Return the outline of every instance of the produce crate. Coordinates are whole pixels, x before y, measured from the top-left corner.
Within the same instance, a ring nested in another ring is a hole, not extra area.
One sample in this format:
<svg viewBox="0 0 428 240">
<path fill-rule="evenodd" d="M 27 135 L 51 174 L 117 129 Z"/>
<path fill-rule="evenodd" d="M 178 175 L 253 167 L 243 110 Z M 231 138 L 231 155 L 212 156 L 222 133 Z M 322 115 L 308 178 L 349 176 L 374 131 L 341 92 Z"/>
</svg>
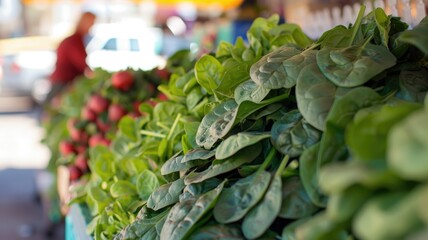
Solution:
<svg viewBox="0 0 428 240">
<path fill-rule="evenodd" d="M 70 208 L 68 213 L 66 217 L 66 224 L 65 239 L 68 240 L 92 240 L 92 237 L 87 234 L 86 231 L 86 227 L 90 220 L 89 210 L 88 210 L 87 206 L 86 206 L 82 204 L 73 204 Z"/>
</svg>

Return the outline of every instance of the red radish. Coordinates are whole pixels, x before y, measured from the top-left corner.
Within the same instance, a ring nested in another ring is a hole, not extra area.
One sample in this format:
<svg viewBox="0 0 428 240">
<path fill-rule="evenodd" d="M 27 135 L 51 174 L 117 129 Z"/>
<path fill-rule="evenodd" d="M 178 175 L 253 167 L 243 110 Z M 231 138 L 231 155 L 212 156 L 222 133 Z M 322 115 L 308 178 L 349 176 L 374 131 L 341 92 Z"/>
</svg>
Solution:
<svg viewBox="0 0 428 240">
<path fill-rule="evenodd" d="M 87 162 L 88 160 L 85 153 L 81 153 L 76 156 L 75 163 L 74 163 L 81 171 L 82 172 L 87 172 L 88 170 L 88 164 Z"/>
<path fill-rule="evenodd" d="M 121 71 L 114 73 L 111 78 L 112 86 L 116 88 L 117 89 L 124 91 L 128 91 L 132 86 L 134 82 L 134 77 L 132 73 L 127 71 Z"/>
<path fill-rule="evenodd" d="M 84 107 L 82 110 L 81 114 L 83 119 L 86 120 L 91 121 L 91 122 L 95 121 L 97 116 L 96 117 L 96 113 L 87 107 Z"/>
<path fill-rule="evenodd" d="M 74 141 L 79 142 L 86 142 L 88 139 L 88 135 L 85 131 L 74 128 L 75 129 L 71 129 L 70 134 L 71 137 Z"/>
<path fill-rule="evenodd" d="M 108 122 L 103 120 L 102 118 L 98 117 L 96 121 L 97 128 L 102 132 L 107 132 L 110 128 L 110 124 Z"/>
<path fill-rule="evenodd" d="M 161 93 L 160 94 L 159 92 L 158 97 L 161 101 L 165 101 L 169 99 L 168 98 L 165 94 Z"/>
<path fill-rule="evenodd" d="M 88 148 L 84 145 L 77 145 L 76 147 L 75 145 L 75 150 L 78 154 L 85 153 L 87 149 Z"/>
<path fill-rule="evenodd" d="M 99 145 L 109 146 L 110 144 L 110 140 L 104 138 L 102 134 L 96 134 L 92 136 L 91 136 L 89 140 L 89 146 L 92 147 Z"/>
<path fill-rule="evenodd" d="M 59 150 L 62 155 L 65 156 L 69 155 L 74 153 L 75 151 L 74 147 L 72 143 L 68 141 L 61 141 L 59 144 Z"/>
<path fill-rule="evenodd" d="M 142 102 L 140 101 L 136 101 L 132 103 L 133 107 L 133 111 L 137 113 L 140 113 L 139 106 L 140 106 Z"/>
<path fill-rule="evenodd" d="M 95 94 L 91 96 L 88 102 L 88 105 L 89 109 L 90 109 L 96 113 L 101 113 L 107 110 L 109 103 L 109 101 L 105 98 L 97 94 Z"/>
<path fill-rule="evenodd" d="M 126 111 L 118 104 L 112 104 L 109 106 L 108 113 L 108 117 L 110 121 L 116 122 L 120 120 L 126 113 Z"/>
<path fill-rule="evenodd" d="M 161 78 L 167 80 L 169 79 L 170 75 L 170 74 L 165 68 L 161 69 L 157 68 L 156 70 L 156 74 Z"/>
<path fill-rule="evenodd" d="M 68 166 L 70 181 L 74 181 L 78 180 L 81 176 L 82 174 L 79 168 L 78 167 L 74 165 L 69 165 L 71 166 Z"/>
</svg>

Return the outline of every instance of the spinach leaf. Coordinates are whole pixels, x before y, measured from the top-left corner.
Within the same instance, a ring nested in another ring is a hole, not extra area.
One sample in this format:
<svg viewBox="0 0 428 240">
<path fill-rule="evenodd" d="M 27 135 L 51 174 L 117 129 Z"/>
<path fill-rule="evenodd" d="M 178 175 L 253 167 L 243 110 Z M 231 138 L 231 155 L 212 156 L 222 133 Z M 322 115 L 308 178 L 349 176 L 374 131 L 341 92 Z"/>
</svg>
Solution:
<svg viewBox="0 0 428 240">
<path fill-rule="evenodd" d="M 205 116 L 199 126 L 196 136 L 196 143 L 200 146 L 202 146 L 207 149 L 211 148 L 219 138 L 225 135 L 224 131 L 227 131 L 232 127 L 228 125 L 233 124 L 234 115 L 237 109 L 238 105 L 234 100 L 229 100 L 224 102 L 217 106 Z M 220 129 L 215 129 L 218 127 Z"/>
<path fill-rule="evenodd" d="M 326 124 L 326 130 L 322 136 L 320 143 L 320 149 L 318 155 L 318 163 L 321 167 L 324 163 L 338 160 L 343 156 L 346 151 L 346 146 L 344 142 L 345 139 L 344 134 L 347 126 L 351 121 L 355 114 L 361 109 L 375 105 L 382 101 L 382 97 L 372 89 L 367 87 L 360 87 L 353 89 L 340 98 L 335 101 L 327 117 Z"/>
<path fill-rule="evenodd" d="M 159 239 L 159 235 L 156 231 L 156 229 L 159 224 L 163 224 L 166 218 L 169 211 L 164 211 L 152 218 L 146 218 L 138 219 L 129 225 L 116 235 L 114 239 L 117 240 L 148 239 L 146 240 Z"/>
<path fill-rule="evenodd" d="M 207 160 L 214 156 L 216 153 L 217 152 L 213 150 L 197 149 L 193 149 L 189 151 L 185 154 L 181 161 L 183 163 L 196 160 Z"/>
<path fill-rule="evenodd" d="M 196 183 L 192 183 L 186 186 L 183 191 L 181 195 L 179 197 L 180 202 L 185 201 L 189 199 L 196 199 L 201 195 L 217 187 L 221 182 L 218 178 L 211 178 L 204 181 Z"/>
<path fill-rule="evenodd" d="M 197 132 L 196 141 L 199 146 L 209 149 L 221 138 L 227 135 L 231 128 L 253 113 L 271 104 L 288 98 L 289 94 L 286 93 L 281 95 L 265 100 L 259 103 L 259 104 L 247 101 L 242 102 L 238 105 L 234 100 L 228 100 L 222 103 L 216 107 L 203 118 Z"/>
<path fill-rule="evenodd" d="M 221 223 L 230 223 L 239 220 L 245 216 L 252 207 L 256 205 L 263 196 L 269 185 L 272 176 L 265 169 L 271 162 L 275 156 L 276 152 L 274 148 L 271 148 L 270 152 L 257 172 L 249 176 L 239 179 L 230 189 L 225 189 L 221 195 L 217 204 L 214 209 L 214 218 Z"/>
<path fill-rule="evenodd" d="M 185 184 L 187 185 L 191 183 L 197 183 L 230 171 L 235 169 L 246 163 L 252 162 L 261 152 L 262 148 L 259 143 L 243 149 L 236 154 L 227 159 L 223 160 L 214 160 L 210 166 L 205 170 L 201 172 L 192 172 L 188 174 L 185 178 Z"/>
<path fill-rule="evenodd" d="M 356 236 L 361 239 L 403 239 L 408 234 L 419 228 L 421 225 L 420 219 L 418 217 L 418 210 L 415 203 L 419 200 L 420 195 L 417 188 L 409 193 L 406 191 L 398 191 L 383 193 L 371 198 L 358 212 L 353 223 L 353 228 Z"/>
<path fill-rule="evenodd" d="M 283 62 L 301 53 L 301 51 L 293 47 L 283 47 L 272 52 L 264 56 L 257 62 L 251 66 L 250 73 L 251 78 L 257 85 L 261 86 L 266 89 L 278 89 L 287 86 L 287 88 L 293 87 L 295 83 L 291 80 L 287 81 L 287 76 L 288 74 L 283 66 Z"/>
<path fill-rule="evenodd" d="M 387 137 L 391 128 L 409 114 L 420 109 L 422 105 L 407 102 L 405 103 L 392 105 L 385 105 L 376 112 L 371 113 L 348 125 L 345 136 L 348 147 L 357 160 L 364 161 L 372 161 L 385 159 L 387 144 Z"/>
<path fill-rule="evenodd" d="M 187 94 L 186 99 L 187 110 L 188 109 L 190 111 L 195 108 L 198 104 L 205 96 L 205 94 L 203 94 L 201 88 L 199 87 L 195 87 Z"/>
<path fill-rule="evenodd" d="M 289 112 L 285 115 L 280 120 L 275 122 L 272 127 L 271 132 L 272 136 L 271 139 L 274 146 L 278 151 L 291 157 L 297 157 L 302 153 L 304 149 L 314 144 L 319 141 L 321 133 L 310 125 L 304 120 L 302 116 L 298 110 L 294 110 Z"/>
<path fill-rule="evenodd" d="M 408 101 L 417 102 L 423 103 L 423 102 L 428 91 L 428 70 L 424 69 L 420 69 L 419 71 L 413 71 L 405 70 L 401 71 L 399 77 L 400 89 L 399 96 L 404 99 Z"/>
<path fill-rule="evenodd" d="M 249 61 L 241 62 L 231 58 L 226 60 L 226 61 L 222 63 L 224 67 L 224 72 L 222 76 L 221 81 L 217 88 L 213 91 L 218 94 L 215 96 L 221 96 L 229 98 L 233 98 L 234 92 L 237 86 L 248 79 L 249 79 L 249 72 L 252 65 L 254 61 Z"/>
<path fill-rule="evenodd" d="M 382 41 L 382 45 L 388 48 L 389 33 L 391 28 L 391 24 L 390 17 L 387 16 L 382 8 L 377 8 L 372 12 L 374 12 L 375 20 L 377 27 L 380 33 L 380 36 Z"/>
<path fill-rule="evenodd" d="M 348 235 L 342 228 L 341 224 L 335 222 L 328 218 L 325 212 L 321 212 L 314 216 L 310 219 L 301 225 L 296 228 L 296 239 L 305 239 L 328 240 L 335 239 L 340 240 L 344 240 L 349 239 Z"/>
<path fill-rule="evenodd" d="M 160 184 L 156 174 L 148 170 L 145 170 L 139 174 L 136 181 L 136 185 L 137 191 L 141 199 L 146 200 L 147 200 L 152 192 L 159 187 Z"/>
<path fill-rule="evenodd" d="M 213 190 L 202 195 L 195 201 L 193 199 L 178 203 L 173 207 L 168 215 L 164 225 L 163 226 L 160 237 L 162 239 L 184 239 L 188 236 L 191 231 L 193 226 L 199 220 L 210 210 L 214 207 L 226 181 L 223 181 L 220 185 Z"/>
<path fill-rule="evenodd" d="M 239 227 L 237 225 L 233 225 L 229 224 L 228 225 L 220 224 L 212 224 L 198 229 L 194 232 L 192 234 L 189 238 L 189 240 L 202 240 L 209 239 L 236 240 L 240 240 L 244 239 L 241 232 Z"/>
<path fill-rule="evenodd" d="M 398 39 L 403 42 L 411 44 L 417 47 L 426 55 L 428 55 L 428 17 L 426 16 L 420 23 L 411 30 L 404 31 L 400 36 Z"/>
<path fill-rule="evenodd" d="M 118 180 L 118 181 L 112 184 L 110 188 L 110 193 L 113 198 L 117 198 L 125 196 L 132 196 L 137 195 L 136 187 L 130 182 L 123 180 Z"/>
<path fill-rule="evenodd" d="M 362 85 L 378 74 L 396 64 L 396 58 L 388 49 L 383 46 L 374 45 L 367 43 L 363 45 L 355 45 L 345 48 L 324 48 L 319 51 L 317 55 L 317 63 L 319 68 L 324 75 L 328 79 L 338 86 L 343 87 L 354 87 Z"/>
<path fill-rule="evenodd" d="M 181 178 L 173 182 L 165 184 L 153 191 L 147 201 L 147 207 L 152 209 L 156 211 L 170 205 L 175 203 L 179 200 L 179 196 L 184 188 L 185 187 L 184 182 L 185 181 Z"/>
<path fill-rule="evenodd" d="M 281 175 L 285 167 L 288 162 L 289 157 L 287 155 L 282 161 L 275 174 L 266 192 L 260 202 L 252 208 L 244 218 L 242 225 L 242 231 L 245 237 L 249 239 L 254 239 L 262 236 L 264 232 L 268 229 L 276 218 L 280 210 L 281 206 L 281 199 L 282 195 L 281 191 L 282 187 L 282 182 Z"/>
<path fill-rule="evenodd" d="M 89 205 L 91 211 L 91 215 L 95 216 L 96 215 L 102 212 L 112 201 L 113 200 L 108 193 L 104 191 L 100 188 L 95 186 L 88 188 L 87 198 L 87 202 Z"/>
<path fill-rule="evenodd" d="M 267 89 L 261 85 L 257 85 L 254 81 L 250 79 L 242 83 L 235 88 L 234 97 L 236 102 L 239 104 L 245 101 L 250 101 L 255 103 L 259 103 L 260 102 L 267 96 L 271 89 Z"/>
<path fill-rule="evenodd" d="M 345 222 L 350 220 L 357 213 L 360 208 L 373 193 L 373 191 L 367 188 L 363 187 L 359 185 L 355 185 L 346 189 L 342 192 L 340 192 L 330 195 L 326 211 L 328 218 L 334 221 L 339 222 Z"/>
<path fill-rule="evenodd" d="M 281 208 L 278 215 L 279 217 L 287 219 L 298 219 L 310 216 L 319 209 L 312 202 L 305 190 L 303 186 L 302 182 L 298 176 L 292 176 L 282 180 L 282 199 Z"/>
<path fill-rule="evenodd" d="M 350 46 L 358 39 L 357 36 L 358 36 L 366 7 L 363 4 L 360 9 L 356 20 L 352 27 L 348 29 L 343 26 L 337 26 L 330 30 L 325 32 L 320 38 L 317 43 L 321 44 L 321 48 L 330 47 L 338 48 L 342 48 Z"/>
<path fill-rule="evenodd" d="M 166 175 L 175 172 L 188 170 L 194 167 L 207 163 L 207 160 L 196 160 L 185 162 L 182 161 L 185 155 L 181 155 L 177 154 L 168 160 L 162 165 L 161 169 L 161 173 L 162 175 Z"/>
<path fill-rule="evenodd" d="M 302 218 L 298 220 L 292 222 L 288 224 L 283 228 L 281 238 L 283 240 L 297 240 L 296 234 L 295 233 L 296 229 L 310 219 L 309 217 L 305 218 Z"/>
<path fill-rule="evenodd" d="M 302 69 L 301 73 L 299 76 L 296 86 L 296 97 L 298 109 L 308 123 L 323 132 L 325 128 L 325 120 L 330 109 L 333 104 L 337 87 L 333 83 L 326 79 L 324 75 L 319 70 L 318 66 L 315 64 L 310 64 Z"/>
<path fill-rule="evenodd" d="M 247 147 L 253 145 L 262 140 L 270 137 L 271 135 L 270 133 L 256 132 L 241 132 L 237 134 L 229 137 L 225 140 L 221 142 L 219 146 L 216 148 L 215 155 L 216 159 L 225 159 L 230 157 L 242 149 Z"/>
<path fill-rule="evenodd" d="M 213 95 L 213 89 L 217 88 L 221 81 L 221 78 L 224 73 L 224 69 L 222 65 L 216 58 L 208 54 L 203 56 L 196 62 L 195 67 L 195 75 L 198 82 L 209 94 Z"/>
<path fill-rule="evenodd" d="M 320 146 L 321 144 L 317 143 L 303 151 L 299 161 L 300 167 L 299 166 L 301 180 L 305 190 L 312 202 L 317 206 L 321 207 L 325 207 L 327 200 L 320 188 L 318 182 L 319 168 L 317 162 L 318 154 Z"/>
<path fill-rule="evenodd" d="M 244 178 L 240 179 L 230 188 L 223 191 L 219 199 L 217 204 L 214 209 L 214 216 L 217 221 L 221 223 L 229 223 L 237 221 L 244 217 L 251 208 L 256 205 L 258 201 L 262 198 L 265 192 L 269 185 L 270 179 L 271 177 L 269 173 L 265 171 L 261 171 L 254 174 Z"/>
<path fill-rule="evenodd" d="M 428 111 L 425 109 L 424 111 L 420 111 L 412 114 L 394 127 L 388 135 L 387 152 L 389 166 L 402 177 L 409 180 L 417 180 L 419 181 L 426 180 L 428 175 L 428 163 L 427 159 L 428 153 L 428 128 L 425 126 L 428 119 Z"/>
<path fill-rule="evenodd" d="M 324 192 L 328 194 L 332 194 L 339 193 L 357 184 L 372 189 L 383 187 L 397 188 L 403 184 L 401 180 L 396 175 L 396 174 L 386 167 L 385 164 L 378 164 L 378 166 L 370 166 L 357 161 L 350 161 L 346 162 L 336 162 L 323 166 L 319 174 L 319 184 Z"/>
</svg>

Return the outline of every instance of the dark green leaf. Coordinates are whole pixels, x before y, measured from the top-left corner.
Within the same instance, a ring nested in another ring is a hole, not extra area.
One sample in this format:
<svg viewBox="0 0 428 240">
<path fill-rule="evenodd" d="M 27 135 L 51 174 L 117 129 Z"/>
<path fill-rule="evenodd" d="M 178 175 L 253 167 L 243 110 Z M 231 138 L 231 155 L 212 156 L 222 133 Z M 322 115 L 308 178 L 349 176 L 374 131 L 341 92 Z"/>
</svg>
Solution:
<svg viewBox="0 0 428 240">
<path fill-rule="evenodd" d="M 326 129 L 320 141 L 320 148 L 318 156 L 318 163 L 320 167 L 325 163 L 335 161 L 340 159 L 346 151 L 346 146 L 344 142 L 345 138 L 344 137 L 345 130 L 347 126 L 352 120 L 355 114 L 361 109 L 379 104 L 382 100 L 382 97 L 372 89 L 367 87 L 358 87 L 345 94 L 344 96 L 336 100 L 333 105 L 331 110 L 328 115 L 326 121 Z"/>
<path fill-rule="evenodd" d="M 207 160 L 196 160 L 185 162 L 185 163 L 182 161 L 184 157 L 183 155 L 176 155 L 178 156 L 174 156 L 168 160 L 162 165 L 161 169 L 161 173 L 162 175 L 166 175 L 175 172 L 188 170 L 194 167 L 207 163 Z"/>
<path fill-rule="evenodd" d="M 293 176 L 282 180 L 282 199 L 281 208 L 279 213 L 279 217 L 287 219 L 298 219 L 310 216 L 319 209 L 314 205 L 306 192 L 300 179 L 298 176 Z"/>
<path fill-rule="evenodd" d="M 141 199 L 146 200 L 147 200 L 153 191 L 159 187 L 159 181 L 156 175 L 152 172 L 148 170 L 144 170 L 143 172 L 138 175 L 136 184 L 137 190 L 138 193 Z"/>
<path fill-rule="evenodd" d="M 252 80 L 259 86 L 261 86 L 266 89 L 277 89 L 285 87 L 289 88 L 295 85 L 295 81 L 287 80 L 288 74 L 283 64 L 287 60 L 301 53 L 301 51 L 295 48 L 291 47 L 283 47 L 262 57 L 257 63 L 253 64 L 250 70 L 250 75 Z"/>
<path fill-rule="evenodd" d="M 206 239 L 215 240 L 240 240 L 244 239 L 240 230 L 238 226 L 234 225 L 214 224 L 215 225 L 211 225 L 205 226 L 196 230 L 189 238 L 189 240 L 208 240 Z"/>
<path fill-rule="evenodd" d="M 396 58 L 386 47 L 369 44 L 361 46 L 359 45 L 355 45 L 345 48 L 325 48 L 320 50 L 317 55 L 317 63 L 319 68 L 324 75 L 328 79 L 338 86 L 343 87 L 354 87 L 362 85 L 378 74 L 396 64 Z"/>
<path fill-rule="evenodd" d="M 196 200 L 191 199 L 189 200 L 177 203 L 171 210 L 166 220 L 161 232 L 161 239 L 184 239 L 191 232 L 192 228 L 208 211 L 214 207 L 226 181 L 223 181 L 218 187 L 211 191 L 204 194 Z"/>
<path fill-rule="evenodd" d="M 308 239 L 319 240 L 329 240 L 333 239 L 338 240 L 345 240 L 349 239 L 347 233 L 343 230 L 341 225 L 335 222 L 328 218 L 325 212 L 321 212 L 314 216 L 310 219 L 301 225 L 296 228 L 296 238 L 304 240 Z"/>
<path fill-rule="evenodd" d="M 212 56 L 207 54 L 202 57 L 196 62 L 195 67 L 195 75 L 198 82 L 209 94 L 213 94 L 213 89 L 216 89 L 220 83 L 224 72 L 224 69 L 222 65 L 216 58 Z"/>
<path fill-rule="evenodd" d="M 312 201 L 316 206 L 325 207 L 327 200 L 323 193 L 322 193 L 318 182 L 319 168 L 317 162 L 318 155 L 320 144 L 318 143 L 313 145 L 305 150 L 300 157 L 299 164 L 300 162 L 300 168 L 299 166 L 301 180 L 305 190 L 308 195 Z"/>
<path fill-rule="evenodd" d="M 366 188 L 358 185 L 354 185 L 346 189 L 342 192 L 340 192 L 330 195 L 326 211 L 327 216 L 334 221 L 339 222 L 345 222 L 351 220 L 352 217 L 356 215 L 361 206 L 365 203 L 368 198 L 372 195 L 373 191 Z"/>
<path fill-rule="evenodd" d="M 388 138 L 387 153 L 389 166 L 403 178 L 411 180 L 426 180 L 428 176 L 428 163 L 427 159 L 428 153 L 428 129 L 426 126 L 428 119 L 428 113 L 426 109 L 424 111 L 420 111 L 412 114 L 394 127 L 389 134 Z"/>
<path fill-rule="evenodd" d="M 296 96 L 298 108 L 301 113 L 308 122 L 309 124 L 322 131 L 325 129 L 325 120 L 330 109 L 333 104 L 337 87 L 327 79 L 325 77 L 319 70 L 317 64 L 310 64 L 302 69 L 302 72 L 299 77 L 296 86 Z"/>
<path fill-rule="evenodd" d="M 185 187 L 184 182 L 185 181 L 182 178 L 170 183 L 161 186 L 155 190 L 154 191 L 150 196 L 147 201 L 147 207 L 148 207 L 156 211 L 160 209 L 175 203 L 179 201 L 179 196 L 184 188 Z"/>
<path fill-rule="evenodd" d="M 418 211 L 416 203 L 421 196 L 419 190 L 415 189 L 409 193 L 408 191 L 397 191 L 385 193 L 372 198 L 360 209 L 353 222 L 353 228 L 356 236 L 361 239 L 403 239 L 408 234 L 419 228 L 421 223 L 418 217 Z"/>
<path fill-rule="evenodd" d="M 246 163 L 252 162 L 261 152 L 261 144 L 257 144 L 250 147 L 243 149 L 236 154 L 229 158 L 224 160 L 213 160 L 212 165 L 205 170 L 201 172 L 193 172 L 189 174 L 185 177 L 185 181 L 186 185 L 193 183 L 197 183 L 230 171 L 235 169 Z"/>
<path fill-rule="evenodd" d="M 318 142 L 321 134 L 318 130 L 314 128 L 305 121 L 302 116 L 298 110 L 293 110 L 283 116 L 280 120 L 275 122 L 272 127 L 271 134 L 272 132 L 272 143 L 277 150 L 282 153 L 291 157 L 296 157 L 300 155 L 303 151 L 305 149 Z"/>
<path fill-rule="evenodd" d="M 241 132 L 231 136 L 222 142 L 220 144 L 216 149 L 215 154 L 216 159 L 225 159 L 230 157 L 242 149 L 252 145 L 262 140 L 270 137 L 271 135 L 270 133 L 254 132 Z"/>
<path fill-rule="evenodd" d="M 242 83 L 235 88 L 235 91 L 234 95 L 236 102 L 239 104 L 245 101 L 249 101 L 257 103 L 261 102 L 268 94 L 270 90 L 265 88 L 261 85 L 257 85 L 254 81 L 250 79 Z"/>
<path fill-rule="evenodd" d="M 183 163 L 185 163 L 190 161 L 199 160 L 207 160 L 214 156 L 216 153 L 217 152 L 213 150 L 197 149 L 192 149 L 187 154 L 186 153 L 181 161 Z"/>
<path fill-rule="evenodd" d="M 257 203 L 263 196 L 269 185 L 270 180 L 271 176 L 268 172 L 264 171 L 259 171 L 254 174 L 244 178 L 240 179 L 230 188 L 224 190 L 220 196 L 217 204 L 214 209 L 214 216 L 217 221 L 221 223 L 229 223 L 237 221 L 244 217 L 252 207 L 254 207 Z"/>
<path fill-rule="evenodd" d="M 281 207 L 282 187 L 282 181 L 281 176 L 286 164 L 288 163 L 289 158 L 287 155 L 282 161 L 271 181 L 268 188 L 266 192 L 258 204 L 251 209 L 245 217 L 242 224 L 242 230 L 246 238 L 253 239 L 257 238 L 263 235 L 269 228 L 276 218 L 279 212 Z"/>
<path fill-rule="evenodd" d="M 376 112 L 373 112 L 348 125 L 345 136 L 348 147 L 356 159 L 363 161 L 372 161 L 385 159 L 387 144 L 387 137 L 392 127 L 411 113 L 422 108 L 422 105 L 406 102 L 401 104 L 385 105 Z"/>
<path fill-rule="evenodd" d="M 399 79 L 400 86 L 401 92 L 399 93 L 402 98 L 409 101 L 422 103 L 423 102 L 428 91 L 428 71 L 425 69 L 421 69 L 418 71 L 408 71 L 404 70 L 400 72 Z"/>
<path fill-rule="evenodd" d="M 319 184 L 324 192 L 329 193 L 327 194 L 339 193 L 352 186 L 357 184 L 374 189 L 387 186 L 392 188 L 399 186 L 402 182 L 391 170 L 384 166 L 371 167 L 360 162 L 354 161 L 347 162 L 339 162 L 331 163 L 322 167 L 319 176 Z"/>
<path fill-rule="evenodd" d="M 399 39 L 400 41 L 408 43 L 413 45 L 419 48 L 423 53 L 427 55 L 428 53 L 428 17 L 425 17 L 420 23 L 411 30 L 404 31 L 400 36 Z"/>
</svg>

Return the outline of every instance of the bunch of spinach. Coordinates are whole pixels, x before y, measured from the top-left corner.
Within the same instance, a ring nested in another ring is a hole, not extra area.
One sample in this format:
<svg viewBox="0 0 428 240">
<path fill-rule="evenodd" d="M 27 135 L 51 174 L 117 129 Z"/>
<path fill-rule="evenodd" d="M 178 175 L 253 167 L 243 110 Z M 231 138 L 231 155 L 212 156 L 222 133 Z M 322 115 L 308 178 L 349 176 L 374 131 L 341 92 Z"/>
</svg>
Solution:
<svg viewBox="0 0 428 240">
<path fill-rule="evenodd" d="M 221 43 L 215 54 L 203 56 L 197 60 L 194 68 L 171 78 L 169 90 L 160 90 L 171 95 L 170 102 L 184 104 L 187 110 L 195 109 L 192 120 L 185 124 L 180 148 L 166 154 L 169 158 L 160 168 L 160 173 L 167 182 L 153 191 L 134 222 L 123 229 L 115 239 L 199 239 L 227 237 L 241 239 L 276 239 L 282 234 L 282 239 L 347 239 L 354 237 L 365 239 L 392 239 L 406 236 L 426 234 L 427 216 L 422 204 L 426 192 L 426 135 L 417 130 L 427 116 L 420 103 L 426 94 L 426 43 L 419 36 L 427 33 L 426 20 L 412 30 L 406 30 L 408 26 L 395 17 L 388 16 L 379 8 L 365 16 L 363 6 L 355 23 L 349 27 L 338 26 L 328 31 L 316 42 L 309 40 L 297 26 L 290 24 L 277 25 L 277 17 L 256 20 L 248 32 L 248 45 L 240 39 L 234 44 Z M 198 88 L 198 96 L 191 94 L 190 88 Z M 396 224 L 403 218 L 410 219 L 404 224 Z M 408 144 L 401 144 L 400 139 L 408 139 Z M 160 144 L 168 145 L 171 138 Z"/>
</svg>

